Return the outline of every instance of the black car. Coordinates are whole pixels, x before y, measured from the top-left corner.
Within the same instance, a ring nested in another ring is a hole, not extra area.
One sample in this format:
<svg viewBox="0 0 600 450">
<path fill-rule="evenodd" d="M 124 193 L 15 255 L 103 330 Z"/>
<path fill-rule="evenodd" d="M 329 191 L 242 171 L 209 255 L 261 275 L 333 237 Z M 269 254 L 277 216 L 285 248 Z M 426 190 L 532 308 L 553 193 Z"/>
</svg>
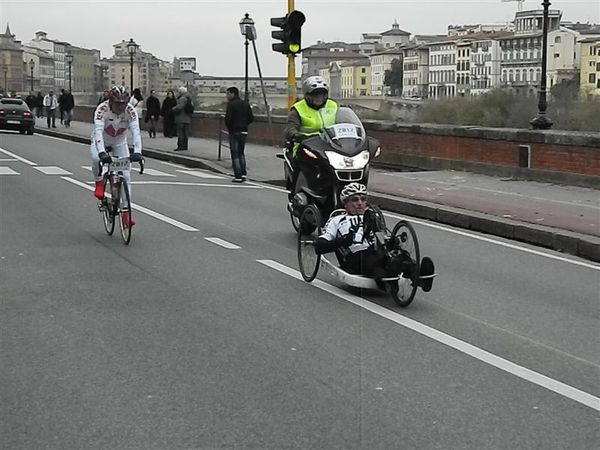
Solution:
<svg viewBox="0 0 600 450">
<path fill-rule="evenodd" d="M 23 100 L 16 98 L 2 98 L 0 101 L 0 129 L 11 130 L 17 130 L 22 134 L 33 135 L 35 128 L 35 120 L 28 106 Z"/>
</svg>

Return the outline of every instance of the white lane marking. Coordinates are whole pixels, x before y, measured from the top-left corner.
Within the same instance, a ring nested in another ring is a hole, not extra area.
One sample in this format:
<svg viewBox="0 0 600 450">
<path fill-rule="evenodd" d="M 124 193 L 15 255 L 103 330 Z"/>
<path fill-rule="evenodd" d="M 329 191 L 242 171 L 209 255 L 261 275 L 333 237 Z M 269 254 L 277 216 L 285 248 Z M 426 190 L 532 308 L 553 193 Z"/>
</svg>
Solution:
<svg viewBox="0 0 600 450">
<path fill-rule="evenodd" d="M 8 167 L 6 167 L 0 166 L 0 175 L 19 175 L 19 173 Z"/>
<path fill-rule="evenodd" d="M 193 186 L 213 187 L 222 188 L 245 189 L 262 189 L 261 186 L 248 185 L 238 184 L 214 184 L 210 183 L 180 182 L 175 181 L 171 182 L 163 181 L 132 181 L 131 184 L 134 185 L 166 185 Z"/>
<path fill-rule="evenodd" d="M 493 193 L 519 197 L 529 199 L 553 203 L 563 204 L 571 206 L 579 206 L 594 209 L 600 209 L 598 206 L 559 200 L 529 196 L 518 193 L 478 187 L 474 186 L 462 185 L 460 183 L 426 179 L 418 177 L 413 177 L 395 173 L 382 173 L 386 176 L 392 176 L 412 180 L 425 181 L 430 183 L 446 185 L 457 188 L 462 188 L 468 190 L 476 190 Z"/>
<path fill-rule="evenodd" d="M 206 240 L 222 247 L 229 249 L 237 249 L 242 248 L 239 246 L 231 243 L 216 237 L 205 237 L 205 241 Z"/>
<path fill-rule="evenodd" d="M 36 166 L 35 169 L 47 175 L 72 175 L 72 173 L 61 168 L 56 166 Z"/>
<path fill-rule="evenodd" d="M 160 161 L 160 163 L 166 165 L 177 168 L 182 169 L 186 169 L 186 166 L 179 164 L 169 162 L 165 161 Z"/>
<path fill-rule="evenodd" d="M 81 166 L 81 168 L 86 169 L 84 170 L 91 171 L 92 169 L 92 167 L 90 166 Z"/>
<path fill-rule="evenodd" d="M 163 172 L 155 169 L 147 168 L 148 169 L 144 169 L 144 171 L 143 175 L 157 176 L 162 177 L 176 177 L 176 175 Z"/>
<path fill-rule="evenodd" d="M 258 186 L 262 187 L 262 188 L 284 193 L 288 193 L 290 192 L 286 189 L 267 184 L 256 182 L 246 181 L 245 184 L 249 185 Z"/>
<path fill-rule="evenodd" d="M 10 162 L 19 161 L 16 158 L 0 158 L 0 162 Z"/>
<path fill-rule="evenodd" d="M 188 175 L 209 179 L 221 179 L 225 178 L 223 176 L 215 175 L 208 173 L 200 171 L 190 170 L 178 170 L 176 171 L 187 175 Z"/>
<path fill-rule="evenodd" d="M 200 231 L 199 230 L 186 224 L 144 207 L 132 202 L 132 206 L 135 210 L 146 214 L 157 219 L 181 229 L 185 231 L 194 232 Z M 91 186 L 83 182 L 74 179 L 69 177 L 60 177 L 64 180 L 81 187 L 90 191 L 95 190 Z"/>
<path fill-rule="evenodd" d="M 0 148 L 0 151 L 13 158 L 19 161 L 29 165 L 31 166 L 35 166 L 38 164 L 21 157 L 20 156 L 13 153 L 4 149 Z"/>
<path fill-rule="evenodd" d="M 384 212 L 384 216 L 407 221 L 451 233 L 498 245 L 524 252 L 533 254 L 560 261 L 565 262 L 599 271 L 600 271 L 600 265 L 578 261 L 532 249 L 523 247 L 513 244 L 482 236 L 479 236 L 472 233 L 453 229 L 441 225 L 415 219 L 411 217 L 399 215 L 394 213 Z"/>
<path fill-rule="evenodd" d="M 506 372 L 544 388 L 596 410 L 600 412 L 600 398 L 507 360 L 433 328 L 389 310 L 322 281 L 315 278 L 312 285 L 324 291 L 336 296 L 372 313 L 396 323 L 440 343 Z M 298 280 L 302 280 L 301 274 L 297 271 L 279 263 L 273 260 L 256 260 L 262 264 Z"/>
</svg>

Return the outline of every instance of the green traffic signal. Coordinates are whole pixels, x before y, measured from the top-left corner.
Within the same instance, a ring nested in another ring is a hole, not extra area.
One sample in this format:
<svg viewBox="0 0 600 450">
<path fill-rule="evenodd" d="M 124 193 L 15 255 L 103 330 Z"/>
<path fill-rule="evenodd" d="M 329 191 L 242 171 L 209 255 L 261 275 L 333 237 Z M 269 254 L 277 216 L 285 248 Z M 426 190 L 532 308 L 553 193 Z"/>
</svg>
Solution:
<svg viewBox="0 0 600 450">
<path fill-rule="evenodd" d="M 299 11 L 293 11 L 283 17 L 271 18 L 271 26 L 279 27 L 282 31 L 272 31 L 272 37 L 282 42 L 272 44 L 272 49 L 277 52 L 284 54 L 298 54 L 301 50 L 301 28 L 305 21 L 305 17 L 303 13 Z"/>
</svg>

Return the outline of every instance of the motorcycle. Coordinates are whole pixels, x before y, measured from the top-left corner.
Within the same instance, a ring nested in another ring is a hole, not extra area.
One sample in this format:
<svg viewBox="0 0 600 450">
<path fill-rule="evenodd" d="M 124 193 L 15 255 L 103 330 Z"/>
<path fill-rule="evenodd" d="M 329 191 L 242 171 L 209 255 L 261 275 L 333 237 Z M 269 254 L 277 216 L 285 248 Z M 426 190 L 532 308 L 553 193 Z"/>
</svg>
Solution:
<svg viewBox="0 0 600 450">
<path fill-rule="evenodd" d="M 293 195 L 288 205 L 293 228 L 298 231 L 302 212 L 309 204 L 313 204 L 319 209 L 322 225 L 333 211 L 342 207 L 339 194 L 344 186 L 352 182 L 358 182 L 367 185 L 371 160 L 378 157 L 381 151 L 379 141 L 368 136 L 360 120 L 353 110 L 347 107 L 339 107 L 335 113 L 335 121 L 323 116 L 332 110 L 318 110 L 322 124 L 334 123 L 323 127 L 318 135 L 310 136 L 301 141 L 297 150 L 297 158 L 293 158 L 291 145 L 287 145 L 283 150 L 281 157 L 284 161 L 284 172 L 287 188 Z"/>
</svg>

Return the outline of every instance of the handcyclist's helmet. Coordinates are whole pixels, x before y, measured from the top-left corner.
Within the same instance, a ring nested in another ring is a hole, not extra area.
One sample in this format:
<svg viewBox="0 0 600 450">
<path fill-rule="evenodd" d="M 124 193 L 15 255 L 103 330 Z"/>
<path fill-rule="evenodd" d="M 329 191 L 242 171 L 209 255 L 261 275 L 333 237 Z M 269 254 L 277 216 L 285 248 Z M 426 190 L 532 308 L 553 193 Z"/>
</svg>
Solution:
<svg viewBox="0 0 600 450">
<path fill-rule="evenodd" d="M 349 199 L 355 195 L 367 195 L 367 189 L 365 185 L 360 183 L 355 182 L 347 185 L 341 190 L 340 195 L 340 200 L 344 203 Z"/>
<path fill-rule="evenodd" d="M 317 109 L 324 105 L 328 98 L 328 94 L 329 90 L 327 82 L 321 76 L 310 76 L 303 81 L 302 88 L 304 94 L 304 98 L 309 105 L 310 106 Z"/>
<path fill-rule="evenodd" d="M 130 95 L 124 86 L 113 86 L 109 92 L 109 106 L 112 112 L 118 114 L 122 113 L 125 110 L 126 106 L 130 99 Z"/>
</svg>

